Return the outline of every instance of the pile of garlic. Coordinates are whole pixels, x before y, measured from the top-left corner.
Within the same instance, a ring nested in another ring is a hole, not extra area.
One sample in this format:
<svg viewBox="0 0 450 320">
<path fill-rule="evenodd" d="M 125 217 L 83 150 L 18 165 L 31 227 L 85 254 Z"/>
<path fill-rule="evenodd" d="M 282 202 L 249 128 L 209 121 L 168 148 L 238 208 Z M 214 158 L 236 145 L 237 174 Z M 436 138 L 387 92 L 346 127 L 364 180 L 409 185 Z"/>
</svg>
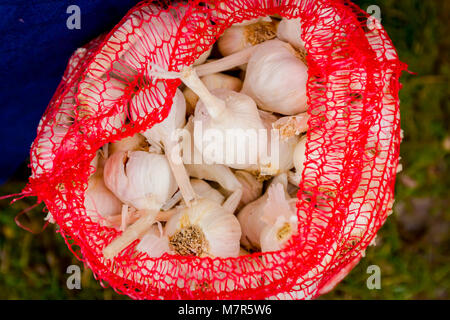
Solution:
<svg viewBox="0 0 450 320">
<path fill-rule="evenodd" d="M 149 80 L 180 78 L 183 84 L 176 90 L 170 112 L 165 120 L 145 131 L 106 145 L 98 152 L 93 162 L 97 170 L 89 179 L 85 197 L 86 212 L 95 222 L 122 231 L 103 251 L 105 259 L 112 259 L 133 243 L 137 243 L 133 250 L 146 253 L 151 257 L 159 257 L 165 254 L 205 257 L 233 257 L 259 251 L 263 252 L 281 250 L 297 230 L 296 196 L 305 158 L 305 145 L 308 120 L 306 90 L 308 73 L 299 20 L 274 17 L 266 17 L 231 26 L 199 60 L 177 73 L 164 71 L 164 66 L 152 66 Z M 148 101 L 165 89 L 161 81 L 157 81 L 153 90 L 140 90 L 132 98 L 129 118 L 145 117 Z M 83 112 L 96 111 L 94 99 L 87 99 L 92 91 L 89 87 L 104 75 L 94 74 L 87 84 L 80 87 L 79 97 L 88 100 Z M 123 82 L 112 72 L 111 84 L 102 93 L 112 103 L 121 97 L 117 90 Z M 254 147 L 251 133 L 258 135 L 258 150 L 252 154 L 248 150 Z M 209 136 L 209 144 L 205 146 L 207 133 L 215 133 L 216 137 Z"/>
</svg>

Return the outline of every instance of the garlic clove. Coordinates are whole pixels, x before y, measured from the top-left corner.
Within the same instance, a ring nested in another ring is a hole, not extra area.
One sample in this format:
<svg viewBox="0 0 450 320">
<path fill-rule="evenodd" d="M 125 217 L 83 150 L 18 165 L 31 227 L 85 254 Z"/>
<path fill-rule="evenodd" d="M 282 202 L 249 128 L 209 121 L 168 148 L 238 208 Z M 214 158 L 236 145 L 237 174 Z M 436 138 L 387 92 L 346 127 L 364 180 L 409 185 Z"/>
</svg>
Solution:
<svg viewBox="0 0 450 320">
<path fill-rule="evenodd" d="M 139 243 L 136 247 L 137 251 L 146 253 L 150 257 L 155 258 L 159 258 L 165 253 L 172 253 L 169 246 L 169 241 L 168 237 L 163 234 L 162 225 L 159 223 L 153 225 L 142 237 Z"/>
<path fill-rule="evenodd" d="M 226 210 L 216 202 L 205 199 L 200 199 L 190 207 L 183 208 L 166 223 L 165 232 L 169 239 L 169 247 L 176 253 L 182 255 L 193 255 L 202 257 L 206 256 L 219 257 L 238 257 L 240 248 L 239 241 L 241 234 L 241 229 L 239 223 L 234 215 L 228 214 Z"/>
<path fill-rule="evenodd" d="M 306 111 L 307 107 L 306 85 L 308 78 L 308 69 L 302 60 L 301 54 L 295 50 L 292 46 L 275 38 L 274 40 L 269 40 L 257 46 L 252 53 L 247 65 L 247 69 L 242 91 L 253 99 L 261 109 L 286 115 L 294 115 Z"/>
<path fill-rule="evenodd" d="M 306 147 L 307 137 L 305 134 L 299 141 L 295 147 L 295 149 L 293 155 L 293 161 L 295 169 L 296 175 L 300 175 L 300 178 L 304 168 L 304 164 L 306 160 Z"/>
<path fill-rule="evenodd" d="M 305 47 L 305 43 L 302 39 L 302 35 L 301 22 L 300 18 L 295 19 L 291 19 L 283 18 L 280 22 L 277 29 L 277 37 L 281 40 L 289 43 L 295 48 L 303 51 Z"/>
<path fill-rule="evenodd" d="M 276 23 L 273 21 L 265 22 L 267 21 L 259 21 L 254 23 L 243 25 L 233 26 L 225 30 L 217 42 L 219 52 L 224 56 L 227 56 L 249 47 L 263 42 L 267 40 L 274 39 L 276 36 L 277 30 Z"/>
<path fill-rule="evenodd" d="M 259 249 L 260 247 L 259 240 L 260 242 L 260 232 L 266 225 L 266 223 L 260 219 L 261 212 L 267 199 L 267 193 L 256 200 L 248 204 L 242 209 L 241 209 L 237 215 L 237 217 L 242 229 L 242 233 L 241 237 L 240 242 L 244 247 L 249 249 L 254 248 Z"/>
<path fill-rule="evenodd" d="M 220 192 L 213 188 L 206 182 L 202 180 L 196 179 L 191 179 L 191 184 L 196 194 L 200 196 L 200 198 L 204 198 L 219 203 L 217 204 L 222 204 L 225 198 Z"/>
<path fill-rule="evenodd" d="M 119 152 L 136 151 L 148 151 L 149 146 L 147 141 L 146 140 L 140 133 L 137 133 L 132 136 L 123 138 L 120 140 L 109 144 L 109 155 L 111 155 Z"/>
<path fill-rule="evenodd" d="M 85 199 L 84 204 L 86 211 L 87 215 L 91 217 L 95 221 L 100 221 L 102 217 L 104 218 L 120 214 L 122 206 L 122 203 L 105 185 L 102 172 L 104 170 L 99 170 L 89 178 L 88 187 L 85 194 Z"/>
<path fill-rule="evenodd" d="M 104 175 L 105 185 L 123 202 L 134 207 L 139 210 L 148 209 L 158 209 L 175 193 L 177 186 L 171 171 L 167 158 L 163 155 L 149 153 L 142 151 L 134 151 L 132 152 L 121 152 L 113 154 L 106 162 L 104 170 Z"/>
<path fill-rule="evenodd" d="M 286 191 L 288 182 L 286 173 L 277 176 L 271 181 L 265 194 L 256 200 L 246 205 L 237 215 L 238 221 L 240 222 L 242 230 L 241 243 L 244 247 L 260 249 L 261 247 L 261 233 L 265 227 L 274 223 L 280 213 L 283 218 L 286 214 L 287 210 L 282 210 L 278 209 L 274 210 L 264 210 L 267 205 L 271 205 L 267 208 L 273 209 L 275 207 L 269 203 L 274 201 L 276 206 L 284 202 L 277 200 L 282 197 L 277 195 L 283 191 L 283 196 L 282 200 L 287 196 Z M 269 196 L 275 187 L 277 197 L 272 196 L 269 200 Z M 285 200 L 289 201 L 290 199 Z"/>
<path fill-rule="evenodd" d="M 234 173 L 237 179 L 242 186 L 243 193 L 238 208 L 240 209 L 249 203 L 255 200 L 261 196 L 262 192 L 263 183 L 251 174 L 245 171 L 238 170 Z"/>
</svg>

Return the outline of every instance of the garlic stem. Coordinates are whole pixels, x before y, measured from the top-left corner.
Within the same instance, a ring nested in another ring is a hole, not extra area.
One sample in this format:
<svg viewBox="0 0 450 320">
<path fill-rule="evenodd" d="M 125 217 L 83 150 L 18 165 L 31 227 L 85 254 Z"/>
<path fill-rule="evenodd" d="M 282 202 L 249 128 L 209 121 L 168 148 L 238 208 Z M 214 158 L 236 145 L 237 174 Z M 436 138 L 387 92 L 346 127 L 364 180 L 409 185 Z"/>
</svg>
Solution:
<svg viewBox="0 0 450 320">
<path fill-rule="evenodd" d="M 129 206 L 125 204 L 122 206 L 121 217 L 121 223 L 120 230 L 123 231 L 125 230 L 128 222 L 129 216 L 128 207 Z"/>
<path fill-rule="evenodd" d="M 199 77 L 215 73 L 217 73 L 232 69 L 241 65 L 248 63 L 249 60 L 254 51 L 259 45 L 254 45 L 254 46 L 244 49 L 240 51 L 227 56 L 218 60 L 217 60 L 197 66 L 194 68 L 196 72 Z"/>
<path fill-rule="evenodd" d="M 178 190 L 170 199 L 165 202 L 161 208 L 161 210 L 165 211 L 169 210 L 174 207 L 177 203 L 183 199 L 182 195 L 180 190 Z"/>
<path fill-rule="evenodd" d="M 172 208 L 172 209 L 166 211 L 162 211 L 158 212 L 158 213 L 155 220 L 159 222 L 160 221 L 168 221 L 173 215 L 177 213 L 177 209 L 176 208 Z"/>
<path fill-rule="evenodd" d="M 205 165 L 197 164 L 186 164 L 185 166 L 190 176 L 194 177 L 198 179 L 201 179 L 218 182 L 223 188 L 229 191 L 235 191 L 242 188 L 241 184 L 233 173 L 228 166 L 221 165 L 217 164 L 211 165 L 203 164 Z"/>
<path fill-rule="evenodd" d="M 191 201 L 195 200 L 195 193 L 191 185 L 189 176 L 184 165 L 181 157 L 179 153 L 175 152 L 177 144 L 169 139 L 165 139 L 165 150 L 168 161 L 175 179 L 179 187 L 182 196 L 187 206 L 190 206 Z"/>
<path fill-rule="evenodd" d="M 157 210 L 144 210 L 143 214 L 135 223 L 130 226 L 124 231 L 122 235 L 115 239 L 103 250 L 103 254 L 106 259 L 112 259 L 124 249 L 141 236 L 148 230 L 155 221 L 156 216 L 160 212 Z"/>
<path fill-rule="evenodd" d="M 203 102 L 208 112 L 213 119 L 218 119 L 225 110 L 226 109 L 226 105 L 224 101 L 211 94 L 204 84 L 200 79 L 197 74 L 195 70 L 187 66 L 182 72 L 181 79 L 186 86 L 196 93 Z"/>
<path fill-rule="evenodd" d="M 106 226 L 111 227 L 118 229 L 120 229 L 120 226 L 122 222 L 122 218 L 120 214 L 113 216 L 105 217 Z M 166 211 L 159 211 L 155 219 L 157 221 L 166 221 L 170 219 L 177 211 L 176 207 Z M 125 219 L 127 224 L 132 224 L 138 220 L 142 215 L 144 212 L 144 210 L 138 210 L 140 211 L 135 211 L 129 212 L 127 218 Z"/>
<path fill-rule="evenodd" d="M 238 189 L 232 193 L 225 201 L 222 205 L 222 206 L 225 210 L 231 214 L 234 214 L 241 200 L 243 192 L 242 189 Z"/>
</svg>

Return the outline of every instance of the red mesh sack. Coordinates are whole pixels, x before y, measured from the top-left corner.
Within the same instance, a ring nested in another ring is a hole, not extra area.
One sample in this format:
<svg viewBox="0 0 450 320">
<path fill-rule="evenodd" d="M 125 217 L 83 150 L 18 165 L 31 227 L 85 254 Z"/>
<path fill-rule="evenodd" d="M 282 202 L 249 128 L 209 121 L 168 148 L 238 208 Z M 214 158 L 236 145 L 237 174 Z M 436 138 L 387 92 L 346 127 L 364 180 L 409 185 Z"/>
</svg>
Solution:
<svg viewBox="0 0 450 320">
<path fill-rule="evenodd" d="M 32 175 L 23 194 L 37 196 L 46 206 L 70 250 L 91 269 L 98 280 L 107 283 L 118 292 L 136 299 L 310 299 L 331 290 L 358 262 L 392 209 L 394 184 L 398 164 L 401 135 L 399 120 L 399 76 L 405 65 L 401 63 L 388 36 L 379 23 L 373 21 L 368 28 L 368 15 L 350 2 L 340 0 L 228 1 L 192 1 L 180 4 L 143 2 L 134 7 L 111 32 L 97 38 L 73 54 L 59 86 L 39 124 L 37 135 L 31 149 Z M 111 260 L 105 260 L 101 251 L 120 233 L 91 219 L 86 213 L 84 204 L 88 178 L 94 169 L 91 163 L 97 150 L 107 143 L 141 132 L 164 119 L 168 115 L 179 79 L 159 80 L 164 89 L 152 96 L 146 116 L 129 117 L 134 109 L 131 99 L 138 90 L 157 89 L 151 75 L 151 65 L 157 65 L 169 71 L 180 71 L 183 66 L 191 65 L 201 54 L 210 48 L 225 29 L 244 20 L 275 14 L 289 18 L 301 18 L 299 25 L 307 53 L 308 75 L 307 91 L 309 116 L 305 161 L 297 204 L 299 221 L 298 231 L 283 249 L 277 252 L 257 253 L 235 258 L 204 258 L 166 254 L 156 259 L 135 251 L 136 241 Z M 101 80 L 95 83 L 88 82 L 94 77 Z"/>
</svg>

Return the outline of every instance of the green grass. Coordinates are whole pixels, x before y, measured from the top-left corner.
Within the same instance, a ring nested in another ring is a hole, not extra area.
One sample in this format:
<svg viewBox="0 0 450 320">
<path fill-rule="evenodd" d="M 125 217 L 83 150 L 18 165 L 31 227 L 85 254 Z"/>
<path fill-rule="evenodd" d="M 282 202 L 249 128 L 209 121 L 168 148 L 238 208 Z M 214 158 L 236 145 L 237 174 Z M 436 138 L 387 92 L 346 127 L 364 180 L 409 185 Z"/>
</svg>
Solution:
<svg viewBox="0 0 450 320">
<path fill-rule="evenodd" d="M 346 279 L 321 299 L 448 299 L 450 283 L 450 255 L 449 249 L 450 203 L 448 195 L 450 188 L 449 166 L 450 150 L 449 113 L 449 51 L 450 31 L 448 27 L 450 1 L 388 0 L 355 1 L 364 9 L 375 3 L 381 8 L 382 22 L 398 50 L 401 60 L 409 64 L 409 70 L 418 75 L 404 74 L 401 80 L 403 87 L 400 94 L 401 102 L 402 126 L 406 135 L 401 147 L 403 171 L 398 175 L 396 189 L 396 203 L 394 211 L 378 234 L 376 247 L 368 247 L 367 255 L 352 271 Z M 92 273 L 74 258 L 52 225 L 43 232 L 35 235 L 25 231 L 15 225 L 14 218 L 18 213 L 33 204 L 32 199 L 24 199 L 10 206 L 8 200 L 0 200 L 0 299 L 124 299 L 110 288 L 105 289 L 92 277 Z M 68 290 L 66 284 L 66 267 L 72 264 L 78 264 L 83 269 L 82 290 Z M 26 170 L 22 169 L 11 181 L 0 187 L 0 194 L 18 193 L 25 184 Z M 368 276 L 366 270 L 369 265 L 378 265 L 381 270 L 381 290 L 368 290 L 366 284 Z M 35 230 L 39 230 L 42 225 L 42 207 L 36 207 L 20 220 Z"/>
</svg>

